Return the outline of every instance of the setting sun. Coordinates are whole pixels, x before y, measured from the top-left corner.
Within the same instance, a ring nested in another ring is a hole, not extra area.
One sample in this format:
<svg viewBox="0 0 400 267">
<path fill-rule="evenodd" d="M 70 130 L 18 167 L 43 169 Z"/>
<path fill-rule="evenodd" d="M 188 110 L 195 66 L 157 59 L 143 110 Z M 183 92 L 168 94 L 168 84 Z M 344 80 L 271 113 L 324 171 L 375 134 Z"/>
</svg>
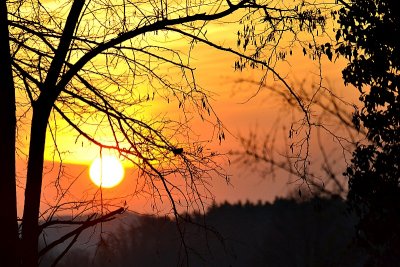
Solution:
<svg viewBox="0 0 400 267">
<path fill-rule="evenodd" d="M 120 183 L 124 177 L 124 169 L 120 161 L 116 157 L 112 156 L 104 156 L 100 158 L 96 158 L 93 162 L 90 167 L 90 177 L 92 181 L 95 185 L 100 186 L 104 188 L 110 188 L 114 187 Z"/>
</svg>

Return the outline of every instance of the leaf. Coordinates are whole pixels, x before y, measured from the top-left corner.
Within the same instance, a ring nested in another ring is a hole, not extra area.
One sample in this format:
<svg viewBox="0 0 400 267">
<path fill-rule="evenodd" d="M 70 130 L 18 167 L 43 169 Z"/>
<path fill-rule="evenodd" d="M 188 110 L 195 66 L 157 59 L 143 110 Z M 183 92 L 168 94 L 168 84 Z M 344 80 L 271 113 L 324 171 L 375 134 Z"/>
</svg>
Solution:
<svg viewBox="0 0 400 267">
<path fill-rule="evenodd" d="M 175 156 L 178 155 L 182 154 L 183 152 L 183 148 L 173 148 L 172 151 Z"/>
<path fill-rule="evenodd" d="M 335 38 L 337 42 L 340 38 L 341 36 L 341 30 L 337 30 Z"/>
<path fill-rule="evenodd" d="M 333 56 L 332 52 L 330 48 L 327 48 L 326 50 L 326 54 L 329 60 L 332 61 L 332 56 Z"/>
</svg>

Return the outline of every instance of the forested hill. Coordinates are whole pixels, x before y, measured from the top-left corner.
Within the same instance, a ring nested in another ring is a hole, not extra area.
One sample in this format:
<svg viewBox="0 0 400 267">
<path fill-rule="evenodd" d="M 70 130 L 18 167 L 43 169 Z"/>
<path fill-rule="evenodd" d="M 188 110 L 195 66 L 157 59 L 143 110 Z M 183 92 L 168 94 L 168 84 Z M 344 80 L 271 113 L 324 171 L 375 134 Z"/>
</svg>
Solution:
<svg viewBox="0 0 400 267">
<path fill-rule="evenodd" d="M 364 258 L 360 250 L 353 244 L 355 217 L 347 212 L 345 203 L 339 198 L 326 199 L 315 198 L 300 202 L 295 200 L 283 199 L 276 200 L 273 204 L 258 203 L 232 204 L 227 203 L 214 206 L 208 211 L 205 218 L 199 215 L 190 215 L 191 223 L 180 224 L 190 260 L 186 261 L 185 250 L 181 243 L 181 236 L 174 221 L 164 217 L 157 217 L 145 216 L 139 218 L 139 223 L 133 223 L 127 227 L 119 227 L 112 235 L 108 234 L 96 249 L 95 254 L 89 253 L 87 249 L 83 247 L 70 251 L 58 266 L 94 266 L 98 267 L 109 266 L 184 266 L 188 264 L 192 266 L 341 266 L 361 266 Z M 41 266 L 47 266 L 52 258 L 48 258 Z M 204 225 L 205 221 L 207 230 L 195 224 Z"/>
</svg>

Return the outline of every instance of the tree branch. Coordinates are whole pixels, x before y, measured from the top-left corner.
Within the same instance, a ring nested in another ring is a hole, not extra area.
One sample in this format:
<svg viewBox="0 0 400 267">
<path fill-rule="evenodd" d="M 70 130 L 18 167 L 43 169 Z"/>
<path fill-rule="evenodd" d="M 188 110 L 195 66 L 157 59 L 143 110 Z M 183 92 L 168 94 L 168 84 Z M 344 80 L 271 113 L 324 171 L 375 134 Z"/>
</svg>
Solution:
<svg viewBox="0 0 400 267">
<path fill-rule="evenodd" d="M 78 235 L 83 231 L 88 228 L 94 226 L 99 223 L 105 222 L 114 219 L 113 215 L 114 216 L 118 214 L 122 214 L 125 210 L 124 208 L 120 208 L 118 209 L 98 218 L 93 220 L 89 220 L 95 215 L 93 213 L 92 217 L 89 217 L 87 221 L 83 222 L 82 222 L 81 226 L 65 235 L 49 244 L 39 252 L 39 257 L 41 257 L 49 251 L 58 245 L 63 243 L 65 241 L 74 236 Z"/>
<path fill-rule="evenodd" d="M 180 25 L 187 23 L 198 21 L 210 21 L 222 18 L 227 16 L 231 14 L 238 9 L 246 7 L 246 4 L 251 0 L 244 0 L 236 4 L 231 6 L 227 9 L 221 12 L 213 14 L 206 14 L 204 13 L 171 19 L 166 19 L 160 20 L 148 25 L 138 28 L 132 30 L 125 33 L 120 34 L 119 36 L 99 45 L 87 53 L 78 60 L 68 71 L 63 77 L 60 81 L 57 86 L 59 91 L 63 89 L 78 72 L 80 70 L 91 60 L 96 56 L 101 53 L 115 46 L 135 37 L 148 32 L 152 32 L 165 29 L 169 26 Z"/>
</svg>

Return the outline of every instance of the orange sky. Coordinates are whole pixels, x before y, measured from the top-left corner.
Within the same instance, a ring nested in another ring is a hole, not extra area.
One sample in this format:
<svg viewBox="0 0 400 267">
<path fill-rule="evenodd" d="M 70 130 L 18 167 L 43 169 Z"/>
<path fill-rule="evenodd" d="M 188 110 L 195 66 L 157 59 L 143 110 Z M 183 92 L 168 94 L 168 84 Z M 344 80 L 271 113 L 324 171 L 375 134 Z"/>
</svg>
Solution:
<svg viewBox="0 0 400 267">
<path fill-rule="evenodd" d="M 257 96 L 244 103 L 254 94 L 257 88 L 236 82 L 241 78 L 258 80 L 259 76 L 255 72 L 247 71 L 240 73 L 234 71 L 232 67 L 234 58 L 209 49 L 205 49 L 198 52 L 200 54 L 198 62 L 199 81 L 207 88 L 211 88 L 216 94 L 213 105 L 228 130 L 232 133 L 227 135 L 225 141 L 220 145 L 216 139 L 212 142 L 211 147 L 223 153 L 240 148 L 237 138 L 240 134 L 245 136 L 251 130 L 257 130 L 261 135 L 274 128 L 277 116 L 284 114 L 280 101 L 272 97 L 266 92 L 260 92 Z M 286 196 L 288 192 L 296 190 L 299 183 L 289 183 L 288 177 L 284 174 L 280 177 L 261 177 L 256 173 L 252 173 L 243 166 L 233 164 L 229 166 L 225 158 L 221 158 L 221 163 L 225 166 L 227 173 L 231 175 L 230 185 L 220 178 L 212 180 L 210 188 L 217 202 L 228 201 L 233 202 L 240 201 L 272 201 L 276 197 Z M 71 152 L 66 160 L 65 167 L 65 174 L 61 183 L 65 188 L 71 181 L 75 181 L 68 194 L 68 200 L 87 200 L 93 198 L 100 202 L 100 191 L 89 181 L 89 169 L 90 159 L 94 159 L 99 153 L 97 149 L 88 150 L 86 146 L 82 151 L 80 144 L 74 144 L 69 141 L 68 145 Z M 138 184 L 137 174 L 134 169 L 126 169 L 126 177 L 120 185 L 111 189 L 104 189 L 103 194 L 106 204 L 110 198 L 112 205 L 124 205 L 125 201 L 130 210 L 142 213 L 151 213 L 155 212 L 150 194 L 136 192 Z M 52 171 L 48 172 L 52 167 L 51 162 L 47 162 L 43 193 L 42 211 L 46 206 L 45 202 L 54 203 L 57 195 L 54 186 L 54 179 L 57 175 L 57 165 Z M 292 62 L 293 67 L 285 70 L 293 80 L 305 78 L 310 79 L 316 78 L 314 74 L 310 74 L 310 70 L 316 69 L 307 65 L 313 65 L 302 55 L 299 60 Z M 326 71 L 329 75 L 325 78 L 330 81 L 339 95 L 349 95 L 349 90 L 344 88 L 340 79 L 340 68 L 336 68 L 333 64 L 327 63 Z M 157 200 L 160 213 L 168 213 L 170 208 L 165 202 L 161 203 Z M 211 136 L 210 130 L 204 132 L 204 125 L 199 125 L 197 132 L 205 135 L 205 139 Z M 290 127 L 290 118 L 284 118 L 278 127 L 283 127 L 286 123 L 286 128 Z M 84 157 L 85 161 L 80 164 L 71 163 L 83 157 L 79 153 L 85 153 Z M 22 211 L 22 191 L 20 191 L 19 204 L 20 211 Z M 21 176 L 25 174 L 20 164 L 18 170 Z M 283 140 L 276 142 L 284 145 Z M 206 200 L 209 205 L 212 200 Z"/>
<path fill-rule="evenodd" d="M 257 86 L 237 82 L 241 79 L 259 80 L 263 72 L 248 70 L 241 72 L 235 71 L 233 67 L 235 57 L 204 46 L 198 45 L 192 55 L 197 75 L 197 81 L 205 88 L 213 92 L 213 107 L 230 133 L 226 135 L 226 140 L 220 145 L 216 138 L 210 144 L 211 148 L 226 153 L 231 150 L 240 149 L 238 136 L 248 134 L 250 130 L 257 130 L 261 136 L 276 127 L 290 129 L 291 118 L 287 116 L 280 120 L 280 124 L 276 123 L 277 117 L 286 115 L 280 99 L 272 96 L 268 91 L 261 91 L 256 97 L 252 98 L 257 90 Z M 231 175 L 231 185 L 220 179 L 212 180 L 210 187 L 216 201 L 221 202 L 227 200 L 232 202 L 249 200 L 254 201 L 260 200 L 271 201 L 278 196 L 285 196 L 290 191 L 296 190 L 298 184 L 288 184 L 288 177 L 262 178 L 256 173 L 252 173 L 243 166 L 234 165 L 228 166 L 226 159 L 221 157 L 221 164 L 225 166 L 227 173 Z M 66 134 L 59 136 L 60 144 L 70 151 L 65 158 L 65 172 L 61 184 L 62 189 L 66 189 L 68 184 L 74 182 L 67 195 L 70 201 L 83 199 L 88 200 L 93 198 L 100 202 L 100 192 L 90 181 L 88 175 L 88 164 L 98 156 L 98 149 L 89 145 L 82 146 L 80 142 L 74 143 L 76 136 Z M 150 193 L 139 193 L 137 174 L 134 169 L 127 169 L 125 179 L 117 188 L 103 190 L 103 200 L 107 202 L 109 198 L 113 198 L 112 205 L 124 205 L 125 201 L 130 210 L 141 212 L 153 212 L 152 203 L 149 199 Z M 296 53 L 293 57 L 289 58 L 289 62 L 280 62 L 278 66 L 280 73 L 293 83 L 305 79 L 310 83 L 318 81 L 318 69 L 315 61 L 311 61 L 300 53 Z M 340 72 L 344 65 L 323 60 L 323 71 L 324 83 L 330 85 L 338 95 L 348 99 L 353 99 L 356 94 L 354 89 L 344 88 Z M 42 211 L 45 212 L 46 202 L 54 203 L 62 190 L 57 192 L 54 188 L 54 183 L 58 168 L 51 169 L 51 162 L 47 162 L 43 193 Z M 203 124 L 195 124 L 194 129 L 206 139 L 210 139 L 212 135 L 211 129 Z M 219 38 L 225 35 L 227 28 L 215 27 L 209 34 L 210 39 Z M 23 186 L 25 171 L 23 162 L 18 162 L 19 183 Z M 173 112 L 176 108 L 164 104 L 157 107 L 158 112 Z M 22 190 L 19 190 L 19 214 L 22 214 Z M 158 202 L 161 212 L 168 212 L 167 206 Z M 281 140 L 277 140 L 277 147 L 285 145 L 284 135 Z M 234 34 L 223 43 L 234 42 L 232 38 Z M 210 204 L 212 200 L 206 200 L 206 204 Z M 50 161 L 51 157 L 47 154 L 46 158 Z M 183 48 L 187 44 L 181 44 Z"/>
</svg>

